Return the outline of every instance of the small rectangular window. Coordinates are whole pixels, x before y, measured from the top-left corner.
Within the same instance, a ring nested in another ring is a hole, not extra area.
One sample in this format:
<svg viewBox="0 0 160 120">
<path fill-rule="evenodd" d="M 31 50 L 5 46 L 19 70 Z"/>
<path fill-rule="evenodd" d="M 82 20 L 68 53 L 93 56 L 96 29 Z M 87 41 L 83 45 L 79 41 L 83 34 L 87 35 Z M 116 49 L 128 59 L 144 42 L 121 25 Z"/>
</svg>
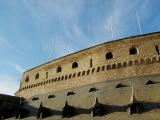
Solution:
<svg viewBox="0 0 160 120">
<path fill-rule="evenodd" d="M 155 46 L 157 52 L 159 56 L 160 54 L 160 45 L 156 45 L 158 46 Z"/>
<path fill-rule="evenodd" d="M 92 73 L 94 73 L 95 69 L 94 67 L 92 70 Z"/>
<path fill-rule="evenodd" d="M 35 97 L 31 100 L 34 101 L 39 100 L 39 98 L 37 97 Z"/>
<path fill-rule="evenodd" d="M 99 90 L 97 88 L 93 87 L 94 88 L 90 88 L 89 92 L 93 92 Z"/>
<path fill-rule="evenodd" d="M 68 96 L 76 94 L 72 91 L 70 92 L 68 92 L 67 95 Z"/>
<path fill-rule="evenodd" d="M 48 77 L 48 72 L 46 72 L 46 80 Z"/>
<path fill-rule="evenodd" d="M 105 69 L 105 66 L 102 66 L 102 71 L 106 70 Z"/>
<path fill-rule="evenodd" d="M 75 72 L 73 75 L 73 79 L 76 75 L 76 74 Z"/>
<path fill-rule="evenodd" d="M 92 67 L 92 59 L 90 59 L 90 67 Z"/>
<path fill-rule="evenodd" d="M 85 75 L 85 71 L 83 71 L 82 74 L 83 77 Z"/>
<path fill-rule="evenodd" d="M 55 95 L 50 95 L 49 94 L 48 99 L 55 98 Z"/>
<path fill-rule="evenodd" d="M 35 79 L 39 79 L 39 73 L 37 73 L 35 77 Z"/>
<path fill-rule="evenodd" d="M 81 72 L 78 72 L 78 78 L 81 74 Z"/>
</svg>

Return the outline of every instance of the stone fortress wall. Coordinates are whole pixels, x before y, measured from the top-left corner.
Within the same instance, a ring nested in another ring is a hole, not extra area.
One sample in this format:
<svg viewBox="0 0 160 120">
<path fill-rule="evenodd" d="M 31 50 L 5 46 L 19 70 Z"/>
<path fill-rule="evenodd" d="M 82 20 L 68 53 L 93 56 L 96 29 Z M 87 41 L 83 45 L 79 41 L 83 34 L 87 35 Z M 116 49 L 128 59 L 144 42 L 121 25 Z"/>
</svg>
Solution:
<svg viewBox="0 0 160 120">
<path fill-rule="evenodd" d="M 104 81 L 108 81 L 121 79 L 130 78 L 138 76 L 151 75 L 159 73 L 160 69 L 159 46 L 160 48 L 160 33 L 158 32 L 156 33 L 148 34 L 140 36 L 131 37 L 111 42 L 106 43 L 77 52 L 63 57 L 47 63 L 34 68 L 25 72 L 22 77 L 21 84 L 19 89 L 16 93 L 16 95 L 21 97 L 28 98 L 40 94 L 44 94 L 50 92 L 58 91 L 71 88 L 74 88 Z"/>
</svg>

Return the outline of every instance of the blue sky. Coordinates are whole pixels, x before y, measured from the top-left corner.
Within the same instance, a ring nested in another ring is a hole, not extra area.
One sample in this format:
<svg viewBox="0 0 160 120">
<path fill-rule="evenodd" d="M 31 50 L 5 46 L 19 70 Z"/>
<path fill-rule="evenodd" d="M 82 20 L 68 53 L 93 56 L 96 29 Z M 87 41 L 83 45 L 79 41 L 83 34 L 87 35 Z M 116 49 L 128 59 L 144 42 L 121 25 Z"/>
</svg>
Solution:
<svg viewBox="0 0 160 120">
<path fill-rule="evenodd" d="M 105 42 L 129 36 L 138 35 L 140 34 L 138 27 L 135 11 L 135 8 L 137 8 L 141 24 L 142 32 L 145 33 L 160 31 L 160 7 L 159 9 L 160 1 L 158 0 L 0 0 L 0 93 L 11 94 L 12 96 L 17 89 L 18 89 L 22 73 L 26 70 L 46 62 L 83 49 L 92 46 Z M 114 39 L 112 37 L 109 18 L 112 17 L 112 23 L 114 35 Z"/>
</svg>

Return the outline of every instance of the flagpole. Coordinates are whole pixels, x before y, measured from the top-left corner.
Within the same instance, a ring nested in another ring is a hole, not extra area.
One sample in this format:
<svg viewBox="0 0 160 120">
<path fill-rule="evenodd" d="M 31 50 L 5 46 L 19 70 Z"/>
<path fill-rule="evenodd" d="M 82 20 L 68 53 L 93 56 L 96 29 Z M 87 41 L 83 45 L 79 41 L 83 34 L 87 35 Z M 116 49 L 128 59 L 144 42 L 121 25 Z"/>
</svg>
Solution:
<svg viewBox="0 0 160 120">
<path fill-rule="evenodd" d="M 142 35 L 141 23 L 140 22 L 139 16 L 136 8 L 135 9 L 137 20 L 140 33 Z"/>
</svg>

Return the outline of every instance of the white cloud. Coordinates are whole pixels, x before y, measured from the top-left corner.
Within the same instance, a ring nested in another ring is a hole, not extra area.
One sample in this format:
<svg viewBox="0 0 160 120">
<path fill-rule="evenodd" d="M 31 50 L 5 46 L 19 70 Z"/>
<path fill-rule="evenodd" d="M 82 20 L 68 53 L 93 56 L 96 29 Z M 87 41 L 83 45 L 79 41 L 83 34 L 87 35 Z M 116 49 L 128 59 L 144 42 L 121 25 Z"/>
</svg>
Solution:
<svg viewBox="0 0 160 120">
<path fill-rule="evenodd" d="M 45 1 L 41 0 L 42 1 L 37 2 L 30 0 L 23 0 L 22 2 L 25 7 L 30 13 L 32 17 L 32 18 L 35 22 L 35 26 L 37 30 L 41 29 L 42 27 L 46 29 L 47 30 L 49 30 L 52 24 L 53 25 L 55 21 L 57 25 L 58 24 L 59 28 L 57 29 L 63 29 L 62 33 L 57 34 L 52 37 L 53 38 L 48 38 L 48 40 L 41 40 L 41 42 L 43 46 L 41 46 L 43 51 L 51 56 L 53 55 L 53 51 L 59 56 L 65 55 L 67 53 L 68 45 L 68 39 L 74 38 L 76 37 L 78 38 L 81 34 L 81 38 L 83 37 L 83 33 L 82 35 L 78 30 L 80 30 L 74 27 L 77 26 L 79 18 L 80 12 L 82 11 L 84 2 L 83 0 L 79 1 L 75 0 L 65 1 L 53 0 L 55 1 L 49 0 Z M 61 50 L 59 50 L 59 49 L 55 51 L 53 47 L 55 46 L 53 42 L 56 38 L 56 45 L 60 46 Z M 74 47 L 71 46 L 73 46 L 71 42 L 69 53 L 75 51 Z M 73 29 L 76 30 L 71 33 Z M 62 39 L 62 35 L 60 34 L 64 34 Z M 72 1 L 72 5 L 71 3 Z"/>
<path fill-rule="evenodd" d="M 14 93 L 18 90 L 19 84 L 15 82 L 15 81 L 14 77 L 13 77 L 9 75 L 4 74 L 0 74 L 0 93 L 4 94 L 13 95 L 14 95 Z"/>
<path fill-rule="evenodd" d="M 15 49 L 15 47 L 11 44 L 10 44 L 6 38 L 1 34 L 0 35 L 0 45 L 10 47 L 8 48 Z"/>
<path fill-rule="evenodd" d="M 11 49 L 12 50 L 20 55 L 21 55 L 23 54 L 19 51 L 20 50 L 16 48 L 5 36 L 0 33 L 0 47 L 3 46 L 1 47 L 6 47 L 7 49 Z"/>
<path fill-rule="evenodd" d="M 22 73 L 25 71 L 19 64 L 15 63 L 13 63 L 9 61 L 0 60 L 0 64 L 2 64 L 6 66 L 6 65 L 15 69 L 17 72 Z"/>
<path fill-rule="evenodd" d="M 13 66 L 18 72 L 23 73 L 25 71 L 21 66 L 17 64 L 13 64 Z"/>
<path fill-rule="evenodd" d="M 114 39 L 119 39 L 121 37 L 126 37 L 132 35 L 133 30 L 132 27 L 133 25 L 137 26 L 137 30 L 133 32 L 136 32 L 140 34 L 138 28 L 138 26 L 135 12 L 135 8 L 137 8 L 138 12 L 139 12 L 140 20 L 143 20 L 141 18 L 149 14 L 149 10 L 146 10 L 147 7 L 148 9 L 149 4 L 149 0 L 145 0 L 141 1 L 137 0 L 134 0 L 134 2 L 132 2 L 129 0 L 122 0 L 124 1 L 118 0 L 114 0 L 113 3 L 112 7 L 110 11 L 110 12 L 106 15 L 107 21 L 104 26 L 104 30 L 108 30 L 106 31 L 111 35 L 110 23 L 109 18 L 112 17 L 112 23 L 114 35 Z M 146 12 L 141 15 L 140 12 L 145 10 Z M 143 3 L 141 6 L 140 4 L 143 2 Z M 142 27 L 142 32 L 143 30 L 143 25 Z M 140 21 L 142 22 L 144 21 Z"/>
<path fill-rule="evenodd" d="M 37 30 L 43 28 L 46 30 L 50 29 L 51 26 L 56 23 L 55 28 L 56 30 L 57 28 L 56 24 L 59 24 L 58 27 L 64 30 L 60 30 L 61 33 L 57 34 L 53 34 L 55 35 L 51 38 L 47 38 L 50 40 L 43 39 L 45 40 L 43 40 L 39 42 L 43 44 L 42 48 L 44 52 L 49 54 L 51 57 L 53 54 L 53 50 L 58 56 L 58 57 L 66 54 L 69 52 L 66 52 L 68 48 L 68 39 L 71 40 L 70 46 L 71 50 L 71 52 L 79 50 L 84 48 L 87 47 L 104 42 L 104 39 L 111 39 L 110 25 L 108 19 L 111 15 L 112 17 L 113 29 L 115 34 L 115 38 L 114 39 L 124 36 L 126 37 L 130 33 L 131 29 L 131 25 L 134 23 L 129 23 L 130 21 L 130 15 L 132 14 L 136 17 L 134 13 L 134 9 L 137 5 L 139 7 L 138 10 L 141 10 L 147 8 L 148 2 L 150 0 L 143 0 L 143 3 L 140 7 L 139 3 L 140 5 L 142 1 L 136 0 L 133 3 L 129 0 L 113 0 L 110 8 L 106 7 L 106 20 L 102 20 L 95 18 L 93 19 L 97 20 L 97 25 L 91 25 L 97 27 L 92 27 L 93 29 L 89 32 L 96 31 L 100 34 L 98 34 L 94 35 L 93 36 L 86 33 L 82 29 L 82 23 L 80 26 L 80 21 L 83 16 L 82 14 L 85 14 L 84 9 L 86 7 L 86 3 L 88 3 L 84 0 L 66 0 L 68 1 L 62 0 L 64 1 L 56 0 L 49 0 L 45 1 L 41 0 L 38 2 L 31 0 L 23 0 L 23 4 L 30 13 L 32 17 L 35 22 L 35 26 Z M 53 44 L 53 39 L 56 39 L 56 45 Z M 95 39 L 90 38 L 90 37 L 94 36 Z M 135 25 L 136 23 L 138 21 L 135 21 Z M 94 2 L 93 0 L 91 3 Z M 88 12 L 90 11 L 85 11 Z M 58 46 L 60 47 L 55 47 Z"/>
</svg>

